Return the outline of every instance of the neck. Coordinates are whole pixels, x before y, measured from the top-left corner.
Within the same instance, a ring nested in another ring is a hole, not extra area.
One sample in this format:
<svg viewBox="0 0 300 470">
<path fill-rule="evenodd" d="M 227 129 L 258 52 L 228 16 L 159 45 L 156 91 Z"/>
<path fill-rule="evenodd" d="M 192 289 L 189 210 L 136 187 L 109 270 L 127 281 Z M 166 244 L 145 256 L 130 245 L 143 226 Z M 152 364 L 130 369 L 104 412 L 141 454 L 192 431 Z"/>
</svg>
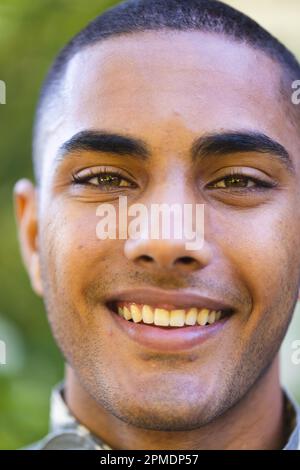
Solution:
<svg viewBox="0 0 300 470">
<path fill-rule="evenodd" d="M 156 431 L 138 428 L 124 422 L 114 416 L 97 403 L 82 386 L 70 365 L 66 367 L 65 398 L 67 404 L 74 416 L 94 434 L 113 449 L 141 449 L 146 450 L 157 449 L 196 449 L 200 450 L 221 449 L 229 450 L 234 449 L 281 449 L 285 446 L 284 435 L 284 421 L 283 398 L 279 377 L 279 360 L 277 356 L 266 372 L 253 386 L 250 390 L 238 403 L 212 422 L 192 431 L 181 432 L 170 432 Z"/>
</svg>

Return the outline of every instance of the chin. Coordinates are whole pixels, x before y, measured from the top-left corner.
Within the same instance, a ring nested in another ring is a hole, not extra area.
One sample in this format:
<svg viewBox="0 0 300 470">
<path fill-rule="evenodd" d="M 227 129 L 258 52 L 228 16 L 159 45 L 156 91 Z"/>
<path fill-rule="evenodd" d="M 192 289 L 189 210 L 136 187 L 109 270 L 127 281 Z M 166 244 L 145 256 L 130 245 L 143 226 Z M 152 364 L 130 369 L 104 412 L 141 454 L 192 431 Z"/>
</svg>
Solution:
<svg viewBox="0 0 300 470">
<path fill-rule="evenodd" d="M 208 423 L 217 416 L 205 405 L 198 403 L 183 405 L 182 402 L 164 404 L 163 402 L 145 403 L 143 404 L 131 403 L 127 400 L 122 409 L 114 410 L 113 414 L 124 422 L 133 426 L 145 429 L 168 432 L 173 431 L 189 431 L 200 427 Z"/>
</svg>

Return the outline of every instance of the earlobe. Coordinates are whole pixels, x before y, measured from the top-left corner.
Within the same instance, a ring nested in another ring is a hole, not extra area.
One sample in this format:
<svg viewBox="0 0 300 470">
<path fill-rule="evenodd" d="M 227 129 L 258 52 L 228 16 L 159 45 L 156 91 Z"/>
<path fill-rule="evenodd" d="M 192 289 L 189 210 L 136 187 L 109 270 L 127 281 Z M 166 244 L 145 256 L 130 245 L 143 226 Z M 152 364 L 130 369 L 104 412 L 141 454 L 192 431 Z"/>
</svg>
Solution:
<svg viewBox="0 0 300 470">
<path fill-rule="evenodd" d="M 22 257 L 25 266 L 30 277 L 32 287 L 36 294 L 42 296 L 43 292 L 42 287 L 40 271 L 39 251 L 38 240 L 38 222 L 37 211 L 36 190 L 32 182 L 26 179 L 21 179 L 16 184 L 14 188 L 14 196 L 15 212 L 18 230 L 18 234 Z"/>
</svg>

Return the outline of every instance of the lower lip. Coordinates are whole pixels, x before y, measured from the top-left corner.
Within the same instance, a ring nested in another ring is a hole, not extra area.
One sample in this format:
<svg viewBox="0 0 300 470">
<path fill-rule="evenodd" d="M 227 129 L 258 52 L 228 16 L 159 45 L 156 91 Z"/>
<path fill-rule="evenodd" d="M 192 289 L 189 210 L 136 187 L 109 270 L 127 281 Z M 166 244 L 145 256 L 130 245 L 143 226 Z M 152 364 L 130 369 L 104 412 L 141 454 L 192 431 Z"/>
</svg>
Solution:
<svg viewBox="0 0 300 470">
<path fill-rule="evenodd" d="M 143 323 L 136 323 L 126 320 L 116 313 L 110 310 L 110 312 L 118 328 L 134 341 L 145 347 L 156 350 L 173 352 L 188 350 L 197 346 L 198 346 L 210 338 L 212 338 L 222 331 L 231 317 L 227 316 L 213 324 L 202 326 L 198 325 L 194 326 L 188 326 L 175 328 L 173 327 L 169 328 L 150 325 L 147 325 Z"/>
</svg>

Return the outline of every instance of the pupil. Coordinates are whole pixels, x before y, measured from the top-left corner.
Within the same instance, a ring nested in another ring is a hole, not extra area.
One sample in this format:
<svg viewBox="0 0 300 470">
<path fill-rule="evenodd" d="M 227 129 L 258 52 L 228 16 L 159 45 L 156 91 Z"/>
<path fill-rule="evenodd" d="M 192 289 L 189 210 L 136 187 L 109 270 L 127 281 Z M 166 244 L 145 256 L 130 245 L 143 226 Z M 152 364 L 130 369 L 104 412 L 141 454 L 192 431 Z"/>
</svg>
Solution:
<svg viewBox="0 0 300 470">
<path fill-rule="evenodd" d="M 247 180 L 245 178 L 233 177 L 229 177 L 227 180 L 228 183 L 233 186 L 239 186 L 246 187 L 247 185 Z"/>
<path fill-rule="evenodd" d="M 119 180 L 118 176 L 110 175 L 100 175 L 98 179 L 99 184 L 109 184 L 115 186 L 118 184 Z"/>
</svg>

